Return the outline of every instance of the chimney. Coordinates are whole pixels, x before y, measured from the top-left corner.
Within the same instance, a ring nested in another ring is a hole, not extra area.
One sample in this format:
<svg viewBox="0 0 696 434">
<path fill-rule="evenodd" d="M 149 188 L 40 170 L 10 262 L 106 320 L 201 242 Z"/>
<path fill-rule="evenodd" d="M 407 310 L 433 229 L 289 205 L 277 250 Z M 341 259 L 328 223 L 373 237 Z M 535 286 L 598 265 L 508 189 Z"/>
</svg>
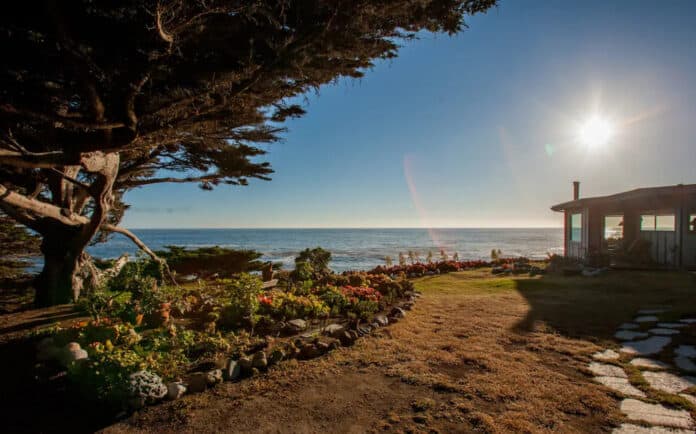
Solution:
<svg viewBox="0 0 696 434">
<path fill-rule="evenodd" d="M 578 200 L 579 198 L 579 192 L 580 182 L 578 181 L 573 181 L 573 200 Z"/>
</svg>

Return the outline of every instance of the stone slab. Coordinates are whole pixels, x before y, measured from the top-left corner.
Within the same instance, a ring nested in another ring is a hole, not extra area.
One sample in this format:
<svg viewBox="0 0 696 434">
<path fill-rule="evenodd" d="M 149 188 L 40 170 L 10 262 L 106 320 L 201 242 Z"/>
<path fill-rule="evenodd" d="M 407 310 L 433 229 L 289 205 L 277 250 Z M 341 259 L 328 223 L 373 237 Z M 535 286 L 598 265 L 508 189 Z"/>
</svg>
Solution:
<svg viewBox="0 0 696 434">
<path fill-rule="evenodd" d="M 617 332 L 616 332 L 614 336 L 616 338 L 620 340 L 632 340 L 641 338 L 645 338 L 649 336 L 649 334 L 644 332 L 640 332 L 625 330 L 621 330 Z"/>
<path fill-rule="evenodd" d="M 687 324 L 691 324 L 696 323 L 696 318 L 687 318 L 685 319 L 681 319 L 680 322 Z"/>
<path fill-rule="evenodd" d="M 692 377 L 686 376 L 682 377 L 666 372 L 653 372 L 647 371 L 642 373 L 644 378 L 649 384 L 651 388 L 669 393 L 676 394 L 696 385 L 696 377 Z"/>
<path fill-rule="evenodd" d="M 658 317 L 653 315 L 642 315 L 644 316 L 639 316 L 634 319 L 634 322 L 638 323 L 651 322 L 656 322 L 658 321 Z"/>
<path fill-rule="evenodd" d="M 640 328 L 640 325 L 633 323 L 623 323 L 617 328 L 624 330 L 632 330 Z"/>
<path fill-rule="evenodd" d="M 674 360 L 675 365 L 680 369 L 684 371 L 692 372 L 696 372 L 696 363 L 693 362 L 690 358 L 682 356 L 677 356 Z"/>
<path fill-rule="evenodd" d="M 608 364 L 595 362 L 591 362 L 588 367 L 591 372 L 597 376 L 603 376 L 623 378 L 627 378 L 626 374 L 622 368 L 617 366 Z"/>
<path fill-rule="evenodd" d="M 594 381 L 595 381 L 623 395 L 643 398 L 646 396 L 645 393 L 635 387 L 625 378 L 614 377 L 604 376 L 594 377 Z"/>
<path fill-rule="evenodd" d="M 692 345 L 681 345 L 675 350 L 675 354 L 679 356 L 688 357 L 696 357 L 696 347 Z"/>
<path fill-rule="evenodd" d="M 687 326 L 688 325 L 683 323 L 667 322 L 659 322 L 658 321 L 657 326 L 663 328 L 682 328 Z"/>
<path fill-rule="evenodd" d="M 650 404 L 634 399 L 628 398 L 621 401 L 620 410 L 630 418 L 628 419 L 644 421 L 656 425 L 679 428 L 688 429 L 693 427 L 693 421 L 688 411 L 682 410 L 677 410 L 669 409 L 659 404 Z"/>
<path fill-rule="evenodd" d="M 641 341 L 625 342 L 620 351 L 626 353 L 630 354 L 649 355 L 658 353 L 671 342 L 671 338 L 664 336 L 653 336 L 649 338 Z"/>
<path fill-rule="evenodd" d="M 659 314 L 667 312 L 667 309 L 661 308 L 652 308 L 650 309 L 642 309 L 637 312 L 638 315 L 650 315 Z"/>
<path fill-rule="evenodd" d="M 661 328 L 657 327 L 659 328 L 653 328 L 648 330 L 649 333 L 657 335 L 675 335 L 680 333 L 680 331 L 673 328 Z"/>
<path fill-rule="evenodd" d="M 685 399 L 691 403 L 692 405 L 696 406 L 696 397 L 692 395 L 684 393 L 680 393 L 679 396 Z"/>
<path fill-rule="evenodd" d="M 693 431 L 689 430 L 680 429 L 674 428 L 670 428 L 655 426 L 648 427 L 637 425 L 625 423 L 620 426 L 612 431 L 612 434 L 693 434 Z"/>
<path fill-rule="evenodd" d="M 669 368 L 669 365 L 663 362 L 647 358 L 639 358 L 634 359 L 630 361 L 630 364 L 639 368 L 658 369 L 665 369 Z"/>
<path fill-rule="evenodd" d="M 617 360 L 619 359 L 620 355 L 619 353 L 611 349 L 606 349 L 606 350 L 599 352 L 594 353 L 592 356 L 594 359 L 602 361 Z"/>
</svg>

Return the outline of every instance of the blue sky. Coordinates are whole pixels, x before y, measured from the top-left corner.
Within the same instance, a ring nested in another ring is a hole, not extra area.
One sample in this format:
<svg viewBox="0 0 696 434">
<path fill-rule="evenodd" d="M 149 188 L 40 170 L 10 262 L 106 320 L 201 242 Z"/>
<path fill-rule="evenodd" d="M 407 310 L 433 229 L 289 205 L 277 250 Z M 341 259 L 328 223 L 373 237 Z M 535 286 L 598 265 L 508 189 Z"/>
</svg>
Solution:
<svg viewBox="0 0 696 434">
<path fill-rule="evenodd" d="M 502 0 L 498 8 L 467 20 L 471 28 L 456 36 L 428 35 L 405 45 L 396 60 L 378 63 L 362 80 L 344 80 L 307 97 L 307 116 L 290 122 L 284 142 L 269 147 L 267 156 L 276 171 L 271 182 L 252 181 L 248 187 L 220 187 L 209 193 L 191 185 L 156 185 L 129 192 L 125 198 L 132 206 L 123 223 L 130 228 L 163 227 L 538 227 L 561 226 L 561 218 L 548 207 L 571 198 L 571 180 L 580 179 L 582 196 L 608 194 L 637 187 L 696 182 L 696 25 L 696 1 L 598 1 L 564 2 Z M 614 134 L 606 144 L 591 149 L 577 140 L 579 125 L 595 114 L 613 125 Z"/>
</svg>

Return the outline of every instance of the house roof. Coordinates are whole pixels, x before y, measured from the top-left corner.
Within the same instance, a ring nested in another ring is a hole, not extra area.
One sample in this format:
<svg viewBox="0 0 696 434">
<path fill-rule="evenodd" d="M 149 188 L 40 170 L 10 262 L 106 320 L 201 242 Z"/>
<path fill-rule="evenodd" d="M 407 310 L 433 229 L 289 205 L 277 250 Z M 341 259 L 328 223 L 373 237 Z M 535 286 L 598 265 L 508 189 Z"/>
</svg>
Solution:
<svg viewBox="0 0 696 434">
<path fill-rule="evenodd" d="M 552 211 L 563 211 L 569 209 L 575 209 L 604 204 L 609 204 L 613 202 L 618 202 L 642 200 L 650 201 L 651 200 L 667 199 L 679 195 L 689 195 L 696 194 L 696 184 L 678 184 L 678 185 L 644 188 L 640 188 L 624 192 L 611 195 L 583 198 L 558 204 L 551 207 Z"/>
</svg>

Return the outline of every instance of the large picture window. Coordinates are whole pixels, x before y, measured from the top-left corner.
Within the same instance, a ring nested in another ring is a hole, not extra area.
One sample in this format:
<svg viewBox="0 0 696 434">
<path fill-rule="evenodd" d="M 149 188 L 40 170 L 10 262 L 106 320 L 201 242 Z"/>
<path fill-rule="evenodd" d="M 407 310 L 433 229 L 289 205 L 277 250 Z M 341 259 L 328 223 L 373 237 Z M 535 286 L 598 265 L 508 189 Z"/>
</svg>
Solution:
<svg viewBox="0 0 696 434">
<path fill-rule="evenodd" d="M 579 212 L 571 215 L 570 220 L 570 241 L 581 241 L 582 233 L 582 216 Z"/>
<path fill-rule="evenodd" d="M 609 215 L 604 217 L 604 240 L 619 240 L 623 238 L 623 216 L 619 215 Z"/>
<path fill-rule="evenodd" d="M 640 228 L 641 231 L 675 231 L 676 227 L 676 222 L 675 215 L 670 213 L 652 213 L 650 214 L 642 214 Z"/>
<path fill-rule="evenodd" d="M 654 231 L 655 229 L 655 215 L 651 214 L 644 214 L 640 216 L 640 230 L 643 231 Z"/>
</svg>

